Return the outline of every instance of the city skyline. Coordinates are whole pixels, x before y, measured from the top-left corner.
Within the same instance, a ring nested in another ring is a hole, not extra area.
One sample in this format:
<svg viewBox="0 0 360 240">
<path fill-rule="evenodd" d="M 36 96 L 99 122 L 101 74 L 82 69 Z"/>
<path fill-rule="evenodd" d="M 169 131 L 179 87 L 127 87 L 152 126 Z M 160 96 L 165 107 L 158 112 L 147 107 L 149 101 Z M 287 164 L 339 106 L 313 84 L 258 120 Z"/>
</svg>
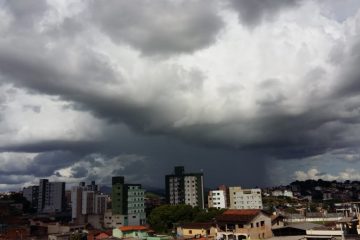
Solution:
<svg viewBox="0 0 360 240">
<path fill-rule="evenodd" d="M 95 181 L 100 185 L 110 185 L 112 176 L 123 176 L 129 181 L 152 187 L 164 188 L 164 176 L 176 166 L 185 166 L 188 172 L 204 172 L 204 186 L 215 187 L 221 184 L 251 187 L 275 186 L 305 179 L 343 180 L 360 180 L 360 134 L 359 60 L 360 26 L 360 2 L 356 0 L 344 0 L 341 5 L 337 0 L 250 0 L 195 1 L 173 0 L 147 1 L 143 0 L 98 2 L 86 1 L 0 0 L 0 161 L 0 191 L 17 190 L 24 186 L 37 184 L 39 179 L 71 183 Z"/>
</svg>

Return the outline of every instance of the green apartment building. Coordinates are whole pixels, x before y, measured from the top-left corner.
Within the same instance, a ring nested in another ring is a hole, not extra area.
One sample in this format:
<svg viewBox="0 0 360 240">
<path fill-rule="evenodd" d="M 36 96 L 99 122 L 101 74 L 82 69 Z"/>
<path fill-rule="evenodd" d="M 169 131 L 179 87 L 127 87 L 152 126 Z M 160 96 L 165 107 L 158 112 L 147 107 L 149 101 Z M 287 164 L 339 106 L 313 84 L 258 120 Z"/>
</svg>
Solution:
<svg viewBox="0 0 360 240">
<path fill-rule="evenodd" d="M 127 220 L 125 225 L 133 225 L 132 223 L 138 222 L 141 225 L 146 223 L 145 205 L 144 198 L 145 194 L 145 190 L 142 188 L 141 184 L 125 184 L 124 176 L 117 176 L 112 178 L 112 215 L 126 215 Z"/>
</svg>

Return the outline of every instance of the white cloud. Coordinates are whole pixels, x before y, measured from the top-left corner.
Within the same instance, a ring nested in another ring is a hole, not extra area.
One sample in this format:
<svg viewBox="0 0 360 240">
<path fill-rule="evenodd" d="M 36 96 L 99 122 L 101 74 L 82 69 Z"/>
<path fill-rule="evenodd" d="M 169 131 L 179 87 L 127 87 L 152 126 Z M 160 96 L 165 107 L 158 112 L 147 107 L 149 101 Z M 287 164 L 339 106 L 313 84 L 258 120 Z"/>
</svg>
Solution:
<svg viewBox="0 0 360 240">
<path fill-rule="evenodd" d="M 328 181 L 338 180 L 336 181 L 355 180 L 360 180 L 360 173 L 359 173 L 354 169 L 346 169 L 343 171 L 338 172 L 336 175 L 327 173 L 323 173 L 319 172 L 319 170 L 315 168 L 311 168 L 313 169 L 309 169 L 307 172 L 301 171 L 295 171 L 294 176 L 295 180 L 304 181 L 309 179 L 316 180 L 320 179 Z"/>
</svg>

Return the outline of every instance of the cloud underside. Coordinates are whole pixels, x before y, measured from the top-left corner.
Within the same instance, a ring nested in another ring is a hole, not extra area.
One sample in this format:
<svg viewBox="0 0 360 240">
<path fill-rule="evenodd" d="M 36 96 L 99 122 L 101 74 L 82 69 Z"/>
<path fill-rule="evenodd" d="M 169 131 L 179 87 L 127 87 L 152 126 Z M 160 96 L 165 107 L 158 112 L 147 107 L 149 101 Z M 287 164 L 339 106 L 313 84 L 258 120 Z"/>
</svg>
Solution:
<svg viewBox="0 0 360 240">
<path fill-rule="evenodd" d="M 0 34 L 5 37 L 0 38 L 0 150 L 7 159 L 19 154 L 35 154 L 23 161 L 29 164 L 0 175 L 22 174 L 36 177 L 45 176 L 81 178 L 94 177 L 96 173 L 84 170 L 85 164 L 96 164 L 95 157 L 105 162 L 123 162 L 131 156 L 137 164 L 150 165 L 156 161 L 166 161 L 169 155 L 160 155 L 146 147 L 150 140 L 163 144 L 169 139 L 174 139 L 170 148 L 183 157 L 183 145 L 190 145 L 196 156 L 207 157 L 203 149 L 214 149 L 250 159 L 301 159 L 340 149 L 356 150 L 359 143 L 359 52 L 358 26 L 360 22 L 360 15 L 351 16 L 341 23 L 323 14 L 320 5 L 315 1 L 264 1 L 181 1 L 137 1 L 109 1 L 106 5 L 95 1 L 58 3 L 50 1 L 0 1 Z M 9 170 L 15 164 L 0 160 L 0 165 L 6 163 Z M 120 164 L 125 174 L 131 165 Z M 18 184 L 29 181 L 24 179 L 10 183 Z M 188 153 L 190 161 L 194 161 L 192 154 Z"/>
</svg>

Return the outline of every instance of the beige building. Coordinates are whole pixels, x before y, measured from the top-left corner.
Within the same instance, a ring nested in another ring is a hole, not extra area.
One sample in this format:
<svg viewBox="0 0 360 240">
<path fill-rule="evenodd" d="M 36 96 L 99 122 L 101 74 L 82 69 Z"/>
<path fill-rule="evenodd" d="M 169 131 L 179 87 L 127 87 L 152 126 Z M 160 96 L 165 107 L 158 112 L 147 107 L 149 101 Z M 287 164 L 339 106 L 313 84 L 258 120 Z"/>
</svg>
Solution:
<svg viewBox="0 0 360 240">
<path fill-rule="evenodd" d="M 257 189 L 243 189 L 240 187 L 229 187 L 229 201 L 230 205 L 229 208 L 232 209 L 262 209 L 263 207 L 262 200 L 261 189 L 255 188 Z"/>
<path fill-rule="evenodd" d="M 271 222 L 270 216 L 265 213 L 261 210 L 252 210 L 227 210 L 222 214 L 216 217 L 217 225 L 217 239 L 233 240 L 248 239 L 263 239 L 272 237 Z"/>
<path fill-rule="evenodd" d="M 207 223 L 187 223 L 183 224 L 178 227 L 177 228 L 177 236 L 179 237 L 188 238 L 201 237 L 212 238 L 216 238 L 217 233 L 217 229 L 215 225 L 215 224 L 209 222 Z"/>
</svg>

